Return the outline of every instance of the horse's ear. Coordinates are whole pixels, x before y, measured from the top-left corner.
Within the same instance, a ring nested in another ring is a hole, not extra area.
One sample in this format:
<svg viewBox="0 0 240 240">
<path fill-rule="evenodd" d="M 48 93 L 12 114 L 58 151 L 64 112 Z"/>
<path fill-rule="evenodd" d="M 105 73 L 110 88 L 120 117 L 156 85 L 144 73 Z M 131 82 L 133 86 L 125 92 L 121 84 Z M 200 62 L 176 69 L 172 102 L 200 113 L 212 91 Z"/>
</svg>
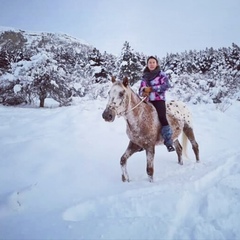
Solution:
<svg viewBox="0 0 240 240">
<path fill-rule="evenodd" d="M 128 79 L 129 78 L 125 77 L 123 79 L 123 84 L 126 88 L 128 85 Z"/>
<path fill-rule="evenodd" d="M 112 79 L 112 83 L 116 82 L 116 80 L 115 76 L 112 76 L 111 81 Z"/>
</svg>

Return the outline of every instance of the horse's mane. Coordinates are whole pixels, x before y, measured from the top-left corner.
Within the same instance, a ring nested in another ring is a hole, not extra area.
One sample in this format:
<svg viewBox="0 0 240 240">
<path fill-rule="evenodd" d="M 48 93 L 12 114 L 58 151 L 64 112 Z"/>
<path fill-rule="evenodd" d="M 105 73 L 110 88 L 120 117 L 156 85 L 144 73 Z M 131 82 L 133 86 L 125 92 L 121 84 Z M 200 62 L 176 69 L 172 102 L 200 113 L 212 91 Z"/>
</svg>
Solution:
<svg viewBox="0 0 240 240">
<path fill-rule="evenodd" d="M 138 93 L 134 91 L 130 85 L 128 84 L 126 87 L 123 82 L 119 80 L 118 80 L 114 82 L 114 84 L 119 86 L 121 87 L 131 94 L 132 94 L 140 101 L 142 101 L 142 99 Z M 151 103 L 149 101 L 145 101 L 145 99 L 142 103 L 149 105 L 151 107 L 152 107 Z"/>
</svg>

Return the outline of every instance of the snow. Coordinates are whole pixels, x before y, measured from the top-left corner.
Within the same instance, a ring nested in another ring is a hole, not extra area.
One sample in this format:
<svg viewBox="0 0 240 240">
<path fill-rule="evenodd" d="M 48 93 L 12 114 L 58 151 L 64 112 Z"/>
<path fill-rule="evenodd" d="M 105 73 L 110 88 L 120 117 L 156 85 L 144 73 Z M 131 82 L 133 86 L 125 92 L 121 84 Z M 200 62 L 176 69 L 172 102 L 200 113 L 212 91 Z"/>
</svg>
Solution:
<svg viewBox="0 0 240 240">
<path fill-rule="evenodd" d="M 16 94 L 21 91 L 22 87 L 20 84 L 16 84 L 13 88 L 15 94 Z"/>
<path fill-rule="evenodd" d="M 9 31 L 16 31 L 16 29 L 12 27 L 2 26 L 0 26 L 0 32 Z"/>
<path fill-rule="evenodd" d="M 125 122 L 123 118 L 118 118 L 112 123 L 105 122 L 101 115 L 108 100 L 76 101 L 74 105 L 60 108 L 53 102 L 46 102 L 46 108 L 8 107 L 0 106 L 0 150 L 1 154 L 0 167 L 0 239 L 137 239 L 240 239 L 239 217 L 240 209 L 240 154 L 238 133 L 240 126 L 240 102 L 235 102 L 223 112 L 218 110 L 214 104 L 188 105 L 193 114 L 195 135 L 200 147 L 200 163 L 196 163 L 189 143 L 188 151 L 189 159 L 184 159 L 184 166 L 178 165 L 176 153 L 168 153 L 164 146 L 156 147 L 154 183 L 147 182 L 145 152 L 135 153 L 128 161 L 128 170 L 131 182 L 125 183 L 121 182 L 120 157 L 129 143 L 125 131 Z"/>
</svg>

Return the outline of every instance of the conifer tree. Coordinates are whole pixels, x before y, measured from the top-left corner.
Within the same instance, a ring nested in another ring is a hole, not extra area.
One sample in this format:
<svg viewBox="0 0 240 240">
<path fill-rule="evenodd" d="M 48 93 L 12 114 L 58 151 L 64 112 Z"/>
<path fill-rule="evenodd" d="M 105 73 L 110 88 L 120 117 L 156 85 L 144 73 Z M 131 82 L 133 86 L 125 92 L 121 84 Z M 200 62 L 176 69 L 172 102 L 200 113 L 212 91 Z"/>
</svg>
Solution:
<svg viewBox="0 0 240 240">
<path fill-rule="evenodd" d="M 125 41 L 125 42 L 122 49 L 121 55 L 119 59 L 119 71 L 118 75 L 119 79 L 123 79 L 124 77 L 128 77 L 129 81 L 130 81 L 130 85 L 132 85 L 138 81 L 141 77 L 142 66 L 140 60 L 137 55 L 130 46 L 129 42 Z"/>
<path fill-rule="evenodd" d="M 105 66 L 105 62 L 102 56 L 102 55 L 98 49 L 94 48 L 93 49 L 91 53 L 90 51 L 89 57 L 90 69 L 91 75 L 93 79 L 93 83 L 102 83 L 107 81 L 108 74 L 107 73 Z"/>
</svg>

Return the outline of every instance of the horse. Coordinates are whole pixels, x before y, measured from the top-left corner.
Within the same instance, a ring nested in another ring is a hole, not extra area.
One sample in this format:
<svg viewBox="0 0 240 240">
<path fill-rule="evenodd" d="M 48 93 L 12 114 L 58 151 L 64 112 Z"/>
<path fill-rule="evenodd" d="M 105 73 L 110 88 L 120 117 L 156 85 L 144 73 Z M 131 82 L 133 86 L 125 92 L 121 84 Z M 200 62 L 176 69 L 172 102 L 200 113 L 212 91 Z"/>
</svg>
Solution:
<svg viewBox="0 0 240 240">
<path fill-rule="evenodd" d="M 147 164 L 146 171 L 150 182 L 153 182 L 155 146 L 165 143 L 160 133 L 161 126 L 155 107 L 150 103 L 140 98 L 138 94 L 133 91 L 129 84 L 128 78 L 124 77 L 122 81 L 118 81 L 112 76 L 112 85 L 108 94 L 108 102 L 105 109 L 102 114 L 103 119 L 108 122 L 113 122 L 116 116 L 123 117 L 126 121 L 126 132 L 130 141 L 126 150 L 121 157 L 120 162 L 122 173 L 122 182 L 129 182 L 129 176 L 127 170 L 127 161 L 130 156 L 137 152 L 144 150 L 146 151 Z M 182 153 L 186 153 L 187 140 L 189 140 L 196 158 L 196 162 L 200 162 L 199 155 L 199 147 L 194 134 L 191 113 L 183 102 L 174 100 L 166 102 L 167 118 L 172 129 L 173 133 L 172 138 L 178 158 L 178 163 L 183 166 Z M 182 146 L 180 143 L 178 138 L 182 132 Z"/>
</svg>

